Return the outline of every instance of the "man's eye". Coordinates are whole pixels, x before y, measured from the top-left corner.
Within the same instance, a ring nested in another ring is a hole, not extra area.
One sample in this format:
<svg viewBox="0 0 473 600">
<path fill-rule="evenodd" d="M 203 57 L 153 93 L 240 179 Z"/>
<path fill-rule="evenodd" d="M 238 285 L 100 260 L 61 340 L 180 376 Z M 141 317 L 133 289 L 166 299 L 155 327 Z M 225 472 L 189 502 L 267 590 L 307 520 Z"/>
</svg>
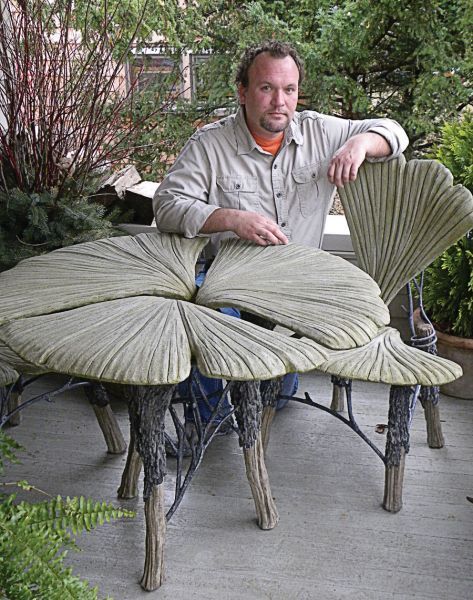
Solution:
<svg viewBox="0 0 473 600">
<path fill-rule="evenodd" d="M 271 89 L 269 85 L 265 85 L 260 88 L 264 91 L 269 91 Z"/>
</svg>

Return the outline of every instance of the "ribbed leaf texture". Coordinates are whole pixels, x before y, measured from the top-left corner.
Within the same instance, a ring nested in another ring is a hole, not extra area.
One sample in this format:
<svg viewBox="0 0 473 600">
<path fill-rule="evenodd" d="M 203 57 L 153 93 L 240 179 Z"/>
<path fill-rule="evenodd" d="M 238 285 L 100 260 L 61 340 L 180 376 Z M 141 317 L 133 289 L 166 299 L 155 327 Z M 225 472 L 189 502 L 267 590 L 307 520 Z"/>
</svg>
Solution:
<svg viewBox="0 0 473 600">
<path fill-rule="evenodd" d="M 411 385 L 420 384 L 424 386 L 442 385 L 456 379 L 462 375 L 462 368 L 455 363 L 404 344 L 397 330 L 390 328 L 383 328 L 376 337 L 363 347 L 344 351 L 329 351 L 329 359 L 317 369 L 342 378 L 384 383 L 394 385 Z"/>
<path fill-rule="evenodd" d="M 88 243 L 56 251 L 24 262 L 2 276 L 6 294 L 0 302 L 0 313 L 6 322 L 0 329 L 0 338 L 19 356 L 45 370 L 105 381 L 141 385 L 171 384 L 187 379 L 193 358 L 206 376 L 228 379 L 268 379 L 288 372 L 313 370 L 327 356 L 316 342 L 295 339 L 236 319 L 204 307 L 239 306 L 337 348 L 366 343 L 388 319 L 388 310 L 379 297 L 379 288 L 366 274 L 342 260 L 322 252 L 295 246 L 261 248 L 236 240 L 224 245 L 209 276 L 211 282 L 199 296 L 199 304 L 195 305 L 195 264 L 206 240 L 187 240 L 177 235 L 150 234 Z"/>
<path fill-rule="evenodd" d="M 382 163 L 365 163 L 356 180 L 338 189 L 345 212 L 359 266 L 379 284 L 383 300 L 389 304 L 400 289 L 411 279 L 426 267 L 447 248 L 473 227 L 473 197 L 467 189 L 460 185 L 453 186 L 451 172 L 439 162 L 432 160 L 412 160 L 407 163 L 403 157 Z"/>
<path fill-rule="evenodd" d="M 60 313 L 15 321 L 1 328 L 1 335 L 8 339 L 19 353 L 27 355 L 30 360 L 50 370 L 105 381 L 150 385 L 177 383 L 188 377 L 193 356 L 204 375 L 234 379 L 267 379 L 292 371 L 306 371 L 312 369 L 327 357 L 325 353 L 314 341 L 291 339 L 285 335 L 261 328 L 215 311 L 184 302 L 153 297 L 138 297 L 100 303 Z"/>
<path fill-rule="evenodd" d="M 26 261 L 5 274 L 7 298 L 0 301 L 11 321 L 0 327 L 0 338 L 19 356 L 45 370 L 105 381 L 138 385 L 156 385 L 176 383 L 188 377 L 193 359 L 205 376 L 241 380 L 268 379 L 296 371 L 302 372 L 317 368 L 327 359 L 326 351 L 316 341 L 334 349 L 343 349 L 366 345 L 389 320 L 388 310 L 380 298 L 378 285 L 364 272 L 343 260 L 323 252 L 294 245 L 262 248 L 239 240 L 225 242 L 195 299 L 194 264 L 205 242 L 169 235 L 149 234 L 140 236 L 92 242 Z M 223 306 L 234 306 L 256 314 L 315 340 L 297 339 L 224 315 L 214 309 Z M 408 356 L 423 365 L 428 359 L 421 353 Z M 78 271 L 92 275 L 92 280 L 77 277 Z M 408 374 L 408 379 L 399 383 L 410 384 L 412 377 Z"/>
<path fill-rule="evenodd" d="M 379 288 L 370 277 L 348 262 L 325 252 L 296 245 L 284 246 L 262 247 L 236 240 L 226 240 L 221 249 L 196 297 L 196 303 L 211 307 L 232 306 L 259 315 L 332 348 L 347 348 L 365 344 L 375 335 L 379 328 L 389 322 L 389 315 L 386 307 L 379 297 Z"/>
<path fill-rule="evenodd" d="M 18 372 L 25 374 L 33 374 L 44 373 L 43 369 L 29 362 L 24 360 L 10 348 L 5 344 L 0 341 L 0 386 L 7 385 L 17 380 L 19 375 Z"/>
<path fill-rule="evenodd" d="M 195 266 L 198 256 L 208 240 L 200 238 L 190 240 L 182 237 L 166 234 L 142 234 L 135 236 L 125 236 L 84 243 L 54 251 L 48 254 L 23 261 L 11 270 L 0 273 L 0 323 L 17 318 L 49 313 L 113 299 L 144 295 L 162 296 L 172 298 L 191 299 L 195 293 Z"/>
<path fill-rule="evenodd" d="M 205 375 L 241 380 L 268 379 L 282 375 L 288 372 L 305 372 L 314 369 L 327 355 L 325 350 L 314 342 L 309 340 L 298 340 L 276 332 L 264 329 L 206 308 L 186 303 L 179 303 L 185 320 L 188 338 L 199 369 Z"/>
<path fill-rule="evenodd" d="M 15 321 L 1 328 L 3 333 L 19 354 L 27 355 L 32 362 L 46 367 L 50 370 L 99 380 L 140 385 L 152 385 L 166 383 L 175 383 L 189 376 L 191 356 L 189 346 L 176 301 L 148 296 L 123 299 L 100 303 L 60 313 Z"/>
</svg>

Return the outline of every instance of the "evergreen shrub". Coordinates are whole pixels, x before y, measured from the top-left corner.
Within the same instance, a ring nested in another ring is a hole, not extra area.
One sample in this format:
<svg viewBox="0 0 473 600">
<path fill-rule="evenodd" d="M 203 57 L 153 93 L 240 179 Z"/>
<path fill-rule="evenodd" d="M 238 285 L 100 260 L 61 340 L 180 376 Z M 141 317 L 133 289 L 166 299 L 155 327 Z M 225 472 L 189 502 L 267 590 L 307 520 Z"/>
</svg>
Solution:
<svg viewBox="0 0 473 600">
<path fill-rule="evenodd" d="M 462 337 L 473 338 L 473 230 L 448 249 L 426 269 L 423 293 L 424 305 L 429 315 L 438 327 L 444 332 Z M 441 141 L 433 156 L 440 161 L 452 172 L 455 183 L 460 183 L 473 192 L 473 115 L 468 111 L 460 121 L 446 124 L 443 128 Z"/>
</svg>

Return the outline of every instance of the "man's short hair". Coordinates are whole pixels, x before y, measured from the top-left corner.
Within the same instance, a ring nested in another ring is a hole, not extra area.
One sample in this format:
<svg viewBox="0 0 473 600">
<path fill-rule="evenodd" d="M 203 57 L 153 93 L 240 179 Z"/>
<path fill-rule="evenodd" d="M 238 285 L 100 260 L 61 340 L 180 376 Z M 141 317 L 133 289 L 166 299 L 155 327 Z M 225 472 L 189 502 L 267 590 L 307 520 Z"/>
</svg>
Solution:
<svg viewBox="0 0 473 600">
<path fill-rule="evenodd" d="M 262 53 L 267 53 L 274 58 L 283 58 L 290 56 L 295 62 L 299 72 L 299 85 L 303 82 L 304 70 L 303 62 L 296 50 L 290 43 L 271 40 L 249 47 L 243 53 L 236 73 L 235 82 L 237 86 L 240 84 L 244 87 L 248 87 L 248 71 L 257 56 Z"/>
</svg>

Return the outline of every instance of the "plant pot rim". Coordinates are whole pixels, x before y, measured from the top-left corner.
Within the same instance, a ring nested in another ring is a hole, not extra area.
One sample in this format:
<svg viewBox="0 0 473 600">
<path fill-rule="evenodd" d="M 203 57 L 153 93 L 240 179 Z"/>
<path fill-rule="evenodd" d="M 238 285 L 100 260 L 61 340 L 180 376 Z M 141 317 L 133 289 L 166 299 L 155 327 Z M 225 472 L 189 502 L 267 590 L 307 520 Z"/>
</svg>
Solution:
<svg viewBox="0 0 473 600">
<path fill-rule="evenodd" d="M 473 351 L 473 338 L 465 338 L 445 333 L 437 329 L 434 322 L 434 327 L 436 331 L 437 339 L 446 345 L 458 347 L 471 350 Z"/>
</svg>

